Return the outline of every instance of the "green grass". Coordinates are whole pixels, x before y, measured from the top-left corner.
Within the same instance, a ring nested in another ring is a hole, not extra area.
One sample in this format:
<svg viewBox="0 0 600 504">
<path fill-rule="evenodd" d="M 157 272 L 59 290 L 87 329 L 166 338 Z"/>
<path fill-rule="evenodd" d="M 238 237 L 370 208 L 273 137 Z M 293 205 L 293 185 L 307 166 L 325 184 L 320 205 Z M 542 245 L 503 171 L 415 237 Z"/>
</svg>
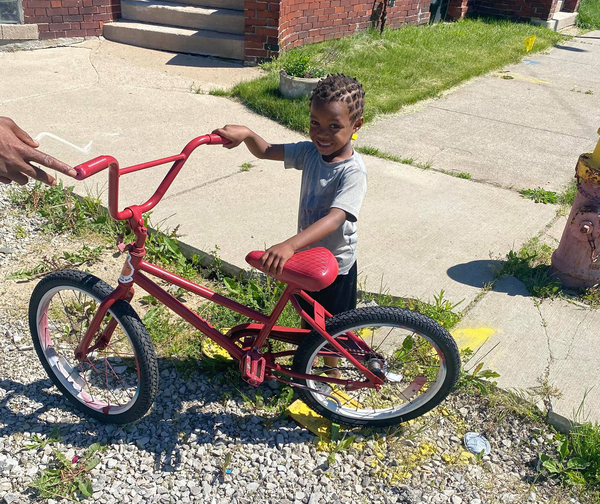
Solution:
<svg viewBox="0 0 600 504">
<path fill-rule="evenodd" d="M 539 203 L 548 204 L 546 203 L 557 204 L 559 201 L 558 195 L 556 192 L 544 190 L 543 188 L 539 187 L 533 189 L 524 189 L 519 191 L 522 196 L 528 199 L 532 199 L 535 203 Z"/>
<path fill-rule="evenodd" d="M 356 151 L 362 154 L 374 156 L 383 159 L 389 160 L 400 163 L 405 164 L 414 165 L 414 158 L 407 158 L 386 153 L 374 147 L 370 146 L 360 146 L 355 148 Z"/>
<path fill-rule="evenodd" d="M 412 158 L 407 158 L 400 156 L 395 155 L 384 152 L 374 147 L 370 146 L 359 146 L 354 149 L 360 153 L 373 156 L 392 161 L 417 167 L 426 170 L 431 168 L 432 166 L 431 162 L 421 163 L 416 161 Z"/>
<path fill-rule="evenodd" d="M 525 198 L 532 200 L 537 203 L 549 204 L 557 204 L 571 206 L 573 203 L 578 190 L 576 183 L 572 180 L 561 193 L 546 190 L 540 187 L 533 189 L 523 189 L 518 192 Z"/>
<path fill-rule="evenodd" d="M 254 111 L 274 119 L 295 130 L 306 132 L 308 128 L 308 98 L 288 100 L 280 96 L 278 88 L 278 71 L 299 52 L 308 56 L 314 65 L 322 67 L 329 73 L 341 72 L 355 77 L 365 86 L 366 96 L 365 120 L 369 121 L 379 115 L 397 112 L 403 107 L 424 99 L 437 96 L 443 91 L 471 78 L 519 61 L 526 54 L 524 39 L 532 34 L 537 36 L 533 51 L 541 51 L 563 40 L 561 35 L 543 28 L 503 21 L 475 20 L 465 20 L 454 23 L 419 26 L 407 26 L 397 30 L 385 30 L 382 34 L 373 30 L 338 39 L 310 45 L 284 53 L 278 60 L 262 66 L 269 74 L 256 80 L 238 84 L 231 91 L 231 95 L 238 98 Z"/>
<path fill-rule="evenodd" d="M 436 321 L 447 329 L 451 328 L 459 322 L 462 316 L 462 313 L 454 311 L 462 302 L 453 303 L 444 297 L 444 290 L 441 290 L 439 294 L 433 296 L 433 302 L 428 303 L 418 299 L 400 298 L 395 297 L 386 292 L 377 293 L 377 294 L 366 292 L 361 289 L 361 300 L 364 302 L 374 301 L 378 306 L 391 306 L 413 310 L 429 317 Z"/>
<path fill-rule="evenodd" d="M 506 261 L 499 273 L 499 277 L 508 276 L 513 276 L 522 281 L 525 285 L 527 289 L 533 296 L 541 298 L 550 298 L 558 296 L 561 291 L 561 285 L 559 281 L 550 275 L 550 263 L 553 250 L 549 245 L 541 243 L 536 237 L 528 242 L 518 251 L 509 251 Z"/>
<path fill-rule="evenodd" d="M 587 393 L 575 414 L 570 432 L 566 434 L 556 434 L 557 444 L 555 453 L 540 453 L 539 457 L 540 463 L 539 470 L 542 475 L 558 479 L 563 484 L 596 494 L 597 499 L 600 492 L 600 425 L 596 422 L 590 422 L 584 418 L 584 405 Z M 599 502 L 595 498 L 594 502 Z"/>
<path fill-rule="evenodd" d="M 582 0 L 578 11 L 579 13 L 575 24 L 582 29 L 593 30 L 600 29 L 600 0 Z"/>
</svg>

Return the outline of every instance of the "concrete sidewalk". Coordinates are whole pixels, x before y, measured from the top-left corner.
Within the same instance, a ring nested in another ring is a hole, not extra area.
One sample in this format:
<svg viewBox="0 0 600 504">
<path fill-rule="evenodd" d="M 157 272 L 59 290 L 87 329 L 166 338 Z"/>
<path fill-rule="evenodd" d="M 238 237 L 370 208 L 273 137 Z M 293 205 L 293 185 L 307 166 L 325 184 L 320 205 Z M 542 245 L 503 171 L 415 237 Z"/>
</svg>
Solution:
<svg viewBox="0 0 600 504">
<path fill-rule="evenodd" d="M 383 151 L 433 163 L 432 171 L 365 156 L 369 174 L 369 189 L 360 218 L 359 263 L 361 285 L 368 291 L 386 290 L 391 294 L 431 301 L 443 288 L 444 297 L 468 312 L 454 334 L 460 345 L 477 349 L 486 366 L 501 373 L 499 385 L 524 389 L 538 385 L 537 379 L 546 380 L 565 394 L 552 404 L 558 414 L 570 417 L 588 389 L 586 404 L 592 420 L 600 420 L 600 394 L 594 388 L 598 374 L 594 333 L 600 317 L 592 309 L 563 301 L 536 303 L 516 279 L 504 279 L 486 291 L 505 255 L 536 235 L 556 246 L 566 222 L 553 205 L 538 205 L 521 197 L 515 189 L 541 187 L 559 191 L 571 180 L 578 155 L 595 147 L 600 109 L 600 32 L 592 32 L 546 54 L 536 55 L 499 73 L 472 80 L 445 96 L 370 125 L 360 132 L 358 145 L 372 145 Z M 228 123 L 246 124 L 271 141 L 297 141 L 304 138 L 230 100 L 191 91 L 205 91 L 255 76 L 261 71 L 212 60 L 157 52 L 95 40 L 68 47 L 0 54 L 0 114 L 12 117 L 33 136 L 47 131 L 83 148 L 92 142 L 86 154 L 50 138 L 41 139 L 42 149 L 74 165 L 102 154 L 113 155 L 125 166 L 178 153 L 188 140 Z M 245 253 L 279 242 L 294 233 L 300 178 L 297 172 L 284 170 L 280 163 L 255 160 L 244 147 L 230 151 L 217 146 L 203 146 L 196 152 L 153 214 L 153 221 L 172 227 L 179 224 L 184 242 L 207 253 L 218 247 L 222 260 L 245 269 Z M 140 202 L 152 193 L 167 168 L 162 167 L 126 176 L 122 181 L 120 206 Z M 107 186 L 105 173 L 77 186 L 77 191 L 101 192 Z M 452 177 L 441 170 L 471 173 L 473 181 Z M 254 165 L 248 172 L 239 169 L 245 161 Z"/>
</svg>

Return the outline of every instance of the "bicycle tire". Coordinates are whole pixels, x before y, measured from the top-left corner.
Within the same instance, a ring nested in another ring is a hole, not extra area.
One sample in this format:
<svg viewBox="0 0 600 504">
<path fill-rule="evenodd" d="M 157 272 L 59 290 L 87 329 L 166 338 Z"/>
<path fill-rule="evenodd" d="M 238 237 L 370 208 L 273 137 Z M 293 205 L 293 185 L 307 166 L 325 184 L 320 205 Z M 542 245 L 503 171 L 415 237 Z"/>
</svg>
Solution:
<svg viewBox="0 0 600 504">
<path fill-rule="evenodd" d="M 364 365 L 368 362 L 382 370 L 387 379 L 378 391 L 374 388 L 365 388 L 349 391 L 342 387 L 307 379 L 295 380 L 310 389 L 299 388 L 299 396 L 318 413 L 334 422 L 349 425 L 380 427 L 398 424 L 418 417 L 431 410 L 447 397 L 458 379 L 460 368 L 460 358 L 456 343 L 448 332 L 434 320 L 414 311 L 392 307 L 366 307 L 345 312 L 329 319 L 326 324 L 327 333 L 336 338 L 350 331 L 364 338 L 377 354 L 367 355 L 355 345 L 344 344 L 345 348 Z M 314 330 L 299 346 L 294 359 L 293 370 L 301 373 L 322 375 L 330 368 L 320 365 L 320 352 L 337 352 L 332 345 Z M 341 358 L 337 367 L 342 378 L 357 382 L 365 380 L 364 376 L 349 360 Z M 339 403 L 316 390 L 332 395 L 338 399 Z M 384 352 L 389 353 L 383 360 Z"/>
<path fill-rule="evenodd" d="M 62 270 L 48 274 L 36 286 L 31 297 L 29 307 L 29 324 L 35 350 L 50 379 L 69 401 L 86 414 L 104 423 L 125 424 L 134 422 L 144 416 L 153 404 L 158 388 L 158 366 L 154 349 L 145 327 L 137 314 L 127 301 L 120 300 L 113 303 L 99 330 L 99 334 L 112 316 L 118 324 L 107 347 L 90 352 L 81 362 L 75 358 L 74 351 L 98 306 L 113 290 L 108 284 L 93 275 L 75 270 Z"/>
</svg>

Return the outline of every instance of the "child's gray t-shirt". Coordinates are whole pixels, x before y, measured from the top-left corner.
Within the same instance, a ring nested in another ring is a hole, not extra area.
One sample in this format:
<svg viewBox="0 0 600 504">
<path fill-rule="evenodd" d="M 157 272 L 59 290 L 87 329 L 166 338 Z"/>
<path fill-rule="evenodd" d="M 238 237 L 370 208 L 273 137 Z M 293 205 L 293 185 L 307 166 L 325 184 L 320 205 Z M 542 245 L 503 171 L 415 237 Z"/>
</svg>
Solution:
<svg viewBox="0 0 600 504">
<path fill-rule="evenodd" d="M 321 246 L 330 250 L 337 259 L 340 275 L 347 274 L 356 260 L 357 232 L 356 223 L 367 187 L 366 168 L 359 154 L 355 150 L 351 157 L 345 160 L 331 163 L 325 162 L 313 143 L 308 141 L 284 145 L 284 168 L 295 168 L 302 171 L 302 177 L 298 218 L 298 232 L 302 231 L 329 213 L 331 208 L 338 208 L 346 212 L 347 220 L 336 230 L 318 242 L 314 243 L 311 247 Z"/>
</svg>

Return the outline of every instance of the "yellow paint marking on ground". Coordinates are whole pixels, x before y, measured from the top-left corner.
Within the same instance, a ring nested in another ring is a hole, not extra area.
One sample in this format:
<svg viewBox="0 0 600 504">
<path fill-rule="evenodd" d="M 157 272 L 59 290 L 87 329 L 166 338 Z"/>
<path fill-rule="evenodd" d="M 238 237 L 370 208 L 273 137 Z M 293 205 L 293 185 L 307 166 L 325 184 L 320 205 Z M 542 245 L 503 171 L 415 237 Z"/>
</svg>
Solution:
<svg viewBox="0 0 600 504">
<path fill-rule="evenodd" d="M 217 360 L 225 362 L 229 362 L 234 360 L 227 351 L 216 343 L 206 337 L 201 343 L 201 350 L 204 356 L 210 359 Z"/>
<path fill-rule="evenodd" d="M 332 422 L 326 419 L 311 409 L 302 400 L 297 400 L 289 406 L 286 411 L 295 421 L 319 437 L 331 438 L 331 432 Z M 363 408 L 360 403 L 351 398 L 338 388 L 334 388 L 331 392 L 331 395 L 337 398 L 341 402 L 342 406 L 349 406 L 353 408 Z"/>
<path fill-rule="evenodd" d="M 341 403 L 342 407 L 348 406 L 352 408 L 358 409 L 362 409 L 363 405 L 354 399 L 350 398 L 347 394 L 338 388 L 334 387 L 331 393 L 331 395 L 337 398 Z"/>
<path fill-rule="evenodd" d="M 332 423 L 331 422 L 315 412 L 310 408 L 301 400 L 296 400 L 286 410 L 289 415 L 298 423 L 316 435 L 322 437 L 330 437 Z"/>
<path fill-rule="evenodd" d="M 481 346 L 489 338 L 494 335 L 497 331 L 489 327 L 468 327 L 466 328 L 460 328 L 452 330 L 451 333 L 457 344 L 459 349 L 470 348 L 474 351 Z"/>
<path fill-rule="evenodd" d="M 538 84 L 550 84 L 550 82 L 539 79 L 533 77 L 525 76 L 518 74 L 514 73 L 510 73 L 510 77 L 516 79 L 525 81 Z"/>
</svg>

